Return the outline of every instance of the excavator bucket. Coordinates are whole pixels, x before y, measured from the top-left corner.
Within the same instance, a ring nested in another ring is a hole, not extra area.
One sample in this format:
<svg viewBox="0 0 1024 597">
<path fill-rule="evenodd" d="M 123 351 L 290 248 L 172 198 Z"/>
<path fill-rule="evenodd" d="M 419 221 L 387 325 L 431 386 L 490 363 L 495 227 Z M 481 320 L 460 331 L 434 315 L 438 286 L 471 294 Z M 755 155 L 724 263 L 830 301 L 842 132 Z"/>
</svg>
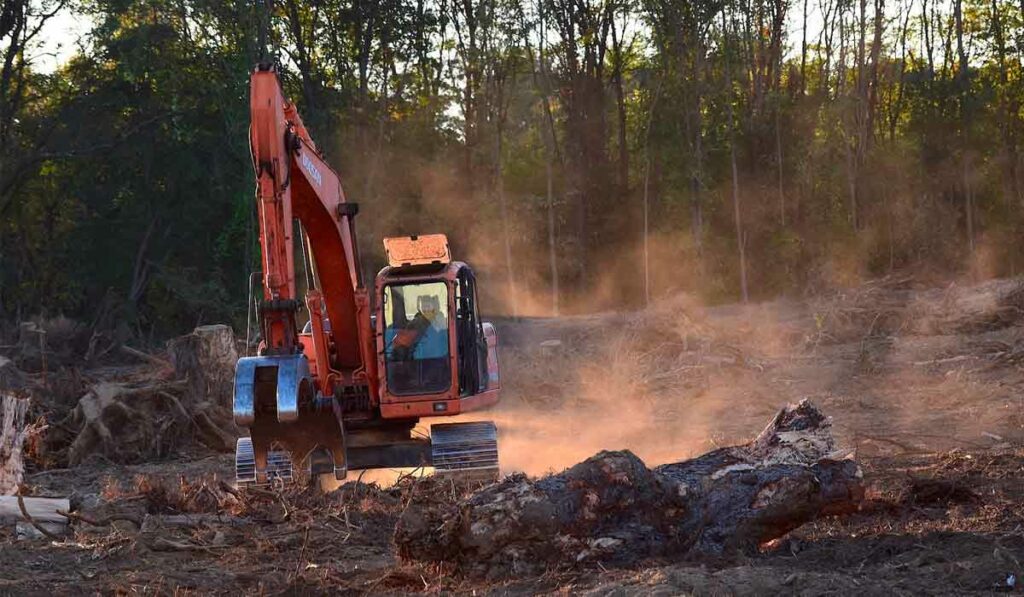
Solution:
<svg viewBox="0 0 1024 597">
<path fill-rule="evenodd" d="M 332 473 L 339 481 L 347 475 L 347 462 L 345 454 L 345 435 L 340 411 L 335 402 L 330 402 L 328 407 L 319 408 L 312 404 L 313 385 L 306 356 L 299 355 L 247 357 L 239 359 L 236 369 L 233 407 L 234 421 L 240 426 L 249 428 L 250 436 L 237 440 L 235 460 L 236 481 L 239 485 L 260 484 L 291 481 L 293 477 L 293 455 L 297 455 L 295 464 L 307 465 L 313 474 Z"/>
<path fill-rule="evenodd" d="M 282 423 L 295 421 L 298 417 L 298 403 L 302 382 L 310 378 L 309 363 L 304 355 L 290 355 L 288 356 L 265 356 L 240 358 L 236 364 L 233 409 L 235 423 L 241 426 L 250 426 L 255 420 L 257 401 L 258 386 L 275 384 L 274 405 L 277 420 Z"/>
</svg>

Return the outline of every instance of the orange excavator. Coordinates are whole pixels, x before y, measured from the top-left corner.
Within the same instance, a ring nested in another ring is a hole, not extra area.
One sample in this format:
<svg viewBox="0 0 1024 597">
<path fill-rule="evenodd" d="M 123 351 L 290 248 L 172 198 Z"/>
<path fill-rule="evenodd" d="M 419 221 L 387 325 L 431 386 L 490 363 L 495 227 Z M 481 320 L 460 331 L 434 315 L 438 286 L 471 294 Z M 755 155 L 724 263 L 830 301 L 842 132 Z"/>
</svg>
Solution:
<svg viewBox="0 0 1024 597">
<path fill-rule="evenodd" d="M 234 421 L 250 431 L 236 443 L 236 480 L 240 485 L 292 480 L 296 465 L 305 468 L 311 480 L 344 479 L 350 470 L 431 466 L 436 472 L 475 478 L 496 478 L 498 469 L 497 430 L 492 421 L 431 424 L 429 438 L 416 427 L 422 417 L 447 417 L 488 407 L 498 402 L 500 387 L 495 329 L 480 319 L 476 278 L 468 264 L 452 260 L 446 236 L 438 234 L 383 239 L 389 265 L 378 273 L 371 289 L 364 283 L 355 232 L 358 204 L 346 200 L 339 177 L 325 162 L 293 104 L 285 98 L 274 66 L 261 63 L 250 75 L 250 143 L 255 174 L 262 262 L 262 298 L 256 306 L 261 334 L 257 355 L 240 358 L 236 366 L 233 405 Z M 301 254 L 306 291 L 301 302 L 296 291 L 296 250 Z M 301 332 L 298 326 L 304 307 L 309 318 Z"/>
</svg>

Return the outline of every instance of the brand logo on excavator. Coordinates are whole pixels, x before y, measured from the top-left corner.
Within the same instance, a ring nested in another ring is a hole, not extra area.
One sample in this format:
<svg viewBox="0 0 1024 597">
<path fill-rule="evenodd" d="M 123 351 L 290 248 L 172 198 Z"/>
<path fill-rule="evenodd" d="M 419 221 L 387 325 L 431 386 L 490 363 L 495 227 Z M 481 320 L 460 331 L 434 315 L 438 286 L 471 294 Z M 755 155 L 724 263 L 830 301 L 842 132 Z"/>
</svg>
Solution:
<svg viewBox="0 0 1024 597">
<path fill-rule="evenodd" d="M 309 158 L 307 154 L 303 153 L 302 156 L 302 163 L 303 167 L 314 181 L 316 182 L 317 186 L 322 186 L 322 175 L 316 167 L 314 163 Z"/>
</svg>

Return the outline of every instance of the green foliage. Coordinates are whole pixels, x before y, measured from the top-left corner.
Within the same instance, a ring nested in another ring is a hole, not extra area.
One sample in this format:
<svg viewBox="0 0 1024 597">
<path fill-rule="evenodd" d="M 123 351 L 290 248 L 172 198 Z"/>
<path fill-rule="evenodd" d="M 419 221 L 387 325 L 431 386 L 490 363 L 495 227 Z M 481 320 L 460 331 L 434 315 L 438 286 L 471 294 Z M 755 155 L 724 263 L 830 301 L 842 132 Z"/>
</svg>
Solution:
<svg viewBox="0 0 1024 597">
<path fill-rule="evenodd" d="M 321 149 L 342 175 L 349 197 L 363 205 L 359 231 L 368 274 L 384 263 L 379 238 L 404 233 L 447 231 L 458 254 L 477 265 L 492 309 L 525 302 L 547 309 L 554 250 L 563 310 L 617 307 L 642 301 L 644 235 L 653 240 L 652 293 L 694 291 L 713 301 L 737 298 L 741 245 L 753 296 L 799 293 L 913 266 L 986 275 L 1016 273 L 1024 260 L 1015 240 L 1023 228 L 1024 162 L 1021 158 L 1024 20 L 1019 3 L 970 0 L 963 3 L 964 70 L 952 4 L 882 3 L 880 18 L 852 3 L 832 4 L 820 36 L 812 31 L 803 54 L 799 5 L 771 0 L 750 3 L 583 0 L 504 1 L 276 1 L 270 14 L 263 3 L 205 0 L 88 0 L 69 8 L 91 23 L 87 46 L 53 73 L 41 72 L 26 59 L 41 41 L 26 33 L 42 22 L 52 2 L 16 0 L 29 29 L 0 31 L 0 63 L 10 63 L 0 83 L 0 318 L 44 310 L 88 318 L 114 296 L 137 329 L 159 336 L 203 322 L 244 319 L 248 275 L 260 264 L 248 150 L 247 72 L 260 59 L 273 59 Z M 507 270 L 532 301 L 508 295 Z M 504 262 L 507 237 L 514 267 Z"/>
</svg>

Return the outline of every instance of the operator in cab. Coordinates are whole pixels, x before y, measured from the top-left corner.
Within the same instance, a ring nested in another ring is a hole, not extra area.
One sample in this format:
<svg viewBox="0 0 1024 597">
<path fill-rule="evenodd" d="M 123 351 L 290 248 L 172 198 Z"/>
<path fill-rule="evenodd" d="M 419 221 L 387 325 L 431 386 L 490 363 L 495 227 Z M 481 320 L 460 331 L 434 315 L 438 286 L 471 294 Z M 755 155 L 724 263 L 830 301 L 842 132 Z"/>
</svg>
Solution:
<svg viewBox="0 0 1024 597">
<path fill-rule="evenodd" d="M 420 337 L 415 349 L 413 358 L 420 360 L 425 359 L 446 358 L 448 354 L 448 325 L 446 316 L 440 310 L 438 296 L 420 296 L 417 316 L 426 320 L 427 324 Z"/>
<path fill-rule="evenodd" d="M 448 319 L 439 296 L 431 294 L 421 294 L 416 297 L 417 311 L 413 317 L 403 322 L 398 318 L 385 329 L 385 343 L 389 385 L 397 392 L 420 392 L 443 391 L 450 385 Z M 404 310 L 405 297 L 394 302 L 398 310 Z M 395 298 L 401 296 L 396 291 Z"/>
</svg>

